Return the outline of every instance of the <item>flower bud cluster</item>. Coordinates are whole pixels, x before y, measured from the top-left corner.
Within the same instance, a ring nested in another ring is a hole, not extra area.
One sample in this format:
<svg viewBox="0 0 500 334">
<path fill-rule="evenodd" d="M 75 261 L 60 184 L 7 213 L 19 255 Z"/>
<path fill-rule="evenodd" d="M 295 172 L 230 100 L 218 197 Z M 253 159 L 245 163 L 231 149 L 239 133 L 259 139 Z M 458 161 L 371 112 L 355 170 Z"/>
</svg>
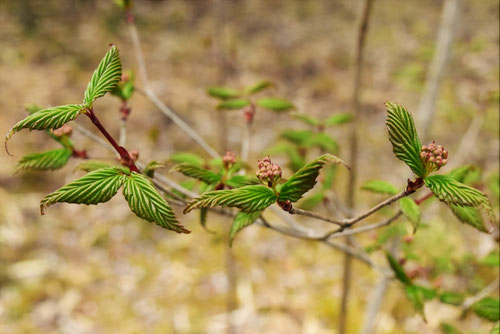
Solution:
<svg viewBox="0 0 500 334">
<path fill-rule="evenodd" d="M 57 129 L 52 130 L 52 132 L 55 136 L 60 137 L 64 135 L 66 135 L 70 136 L 73 130 L 73 129 L 70 125 L 66 124 L 63 125 L 63 126 Z"/>
<path fill-rule="evenodd" d="M 236 161 L 236 156 L 234 152 L 227 151 L 223 157 L 222 159 L 223 163 L 223 164 L 226 169 L 232 166 Z"/>
<path fill-rule="evenodd" d="M 435 144 L 435 140 L 431 144 L 422 146 L 420 154 L 421 160 L 424 164 L 428 171 L 437 171 L 442 167 L 447 164 L 448 151 L 443 148 L 443 146 Z"/>
<path fill-rule="evenodd" d="M 282 171 L 278 164 L 272 162 L 268 156 L 263 159 L 258 161 L 258 169 L 256 175 L 262 182 L 266 183 L 266 182 L 270 185 L 275 185 L 277 181 L 282 177 Z"/>
</svg>

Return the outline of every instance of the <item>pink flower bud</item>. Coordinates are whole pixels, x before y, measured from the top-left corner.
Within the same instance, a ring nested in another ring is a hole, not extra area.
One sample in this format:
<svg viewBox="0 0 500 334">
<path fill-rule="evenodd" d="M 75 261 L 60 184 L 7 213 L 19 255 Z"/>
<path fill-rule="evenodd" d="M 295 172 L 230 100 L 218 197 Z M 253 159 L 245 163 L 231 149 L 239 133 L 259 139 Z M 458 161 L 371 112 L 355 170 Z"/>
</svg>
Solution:
<svg viewBox="0 0 500 334">
<path fill-rule="evenodd" d="M 443 159 L 442 162 L 442 164 L 443 166 L 447 164 L 447 159 Z"/>
<path fill-rule="evenodd" d="M 442 155 L 444 159 L 447 159 L 448 155 L 448 151 L 444 150 L 443 151 Z"/>
<path fill-rule="evenodd" d="M 425 152 L 421 152 L 420 155 L 422 159 L 425 159 L 427 157 L 427 153 Z"/>
<path fill-rule="evenodd" d="M 436 162 L 436 158 L 432 156 L 428 159 L 429 164 L 430 163 L 435 163 Z"/>
<path fill-rule="evenodd" d="M 429 148 L 425 145 L 423 145 L 421 150 L 423 151 L 427 151 L 428 149 Z"/>
</svg>

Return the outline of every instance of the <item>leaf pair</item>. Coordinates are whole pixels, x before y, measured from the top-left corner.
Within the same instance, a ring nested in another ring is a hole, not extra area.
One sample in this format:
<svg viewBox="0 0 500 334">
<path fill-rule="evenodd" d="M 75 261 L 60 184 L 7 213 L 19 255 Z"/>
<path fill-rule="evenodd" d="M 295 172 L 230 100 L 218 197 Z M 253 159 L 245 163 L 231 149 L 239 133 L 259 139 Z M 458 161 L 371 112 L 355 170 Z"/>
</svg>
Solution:
<svg viewBox="0 0 500 334">
<path fill-rule="evenodd" d="M 119 188 L 123 186 L 123 195 L 128 202 L 130 208 L 137 216 L 150 222 L 153 222 L 162 227 L 180 233 L 191 233 L 178 222 L 173 211 L 149 179 L 143 175 L 135 172 L 130 173 L 126 168 L 112 167 L 107 167 L 92 171 L 83 177 L 68 184 L 48 195 L 41 202 L 41 213 L 44 214 L 45 209 L 51 205 L 60 202 L 93 205 L 109 201 L 117 192 Z"/>
<path fill-rule="evenodd" d="M 326 127 L 343 124 L 350 122 L 353 118 L 352 114 L 346 113 L 337 113 L 323 120 L 313 116 L 303 113 L 292 113 L 291 116 L 309 125 L 317 127 L 322 126 Z"/>
</svg>

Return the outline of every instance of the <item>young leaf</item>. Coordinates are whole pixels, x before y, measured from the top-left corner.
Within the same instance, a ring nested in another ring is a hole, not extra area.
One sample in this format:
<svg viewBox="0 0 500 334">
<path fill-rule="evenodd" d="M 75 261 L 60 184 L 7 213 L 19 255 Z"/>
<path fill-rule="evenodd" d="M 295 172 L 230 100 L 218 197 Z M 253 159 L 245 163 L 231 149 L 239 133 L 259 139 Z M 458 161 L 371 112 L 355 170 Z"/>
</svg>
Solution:
<svg viewBox="0 0 500 334">
<path fill-rule="evenodd" d="M 306 147 L 318 147 L 329 153 L 330 153 L 334 154 L 338 152 L 339 147 L 336 141 L 327 134 L 322 132 L 320 133 L 316 133 L 305 142 Z"/>
<path fill-rule="evenodd" d="M 473 207 L 464 207 L 456 205 L 449 205 L 450 208 L 454 215 L 463 223 L 465 223 L 483 232 L 488 232 L 488 229 L 484 222 L 483 218 L 480 212 L 477 208 Z"/>
<path fill-rule="evenodd" d="M 353 116 L 352 114 L 346 113 L 338 113 L 336 114 L 331 116 L 324 121 L 325 126 L 329 126 L 338 125 L 350 122 L 352 120 Z"/>
<path fill-rule="evenodd" d="M 477 207 L 482 207 L 489 215 L 492 221 L 495 221 L 495 217 L 489 201 L 485 194 L 478 190 L 457 181 L 445 175 L 433 175 L 428 177 L 424 180 L 427 187 L 431 189 L 431 190 L 438 199 L 448 205 L 468 206 Z"/>
<path fill-rule="evenodd" d="M 234 219 L 233 223 L 230 230 L 229 239 L 229 244 L 231 248 L 233 241 L 233 240 L 235 236 L 239 231 L 248 226 L 254 223 L 259 217 L 262 212 L 263 211 L 259 211 L 249 212 L 248 213 L 239 211 L 241 212 L 238 212 Z"/>
<path fill-rule="evenodd" d="M 411 303 L 417 312 L 421 314 L 424 319 L 425 322 L 426 320 L 424 312 L 424 306 L 425 300 L 424 295 L 421 289 L 420 290 L 417 286 L 409 284 L 411 285 L 405 285 L 405 292 L 408 299 Z"/>
<path fill-rule="evenodd" d="M 485 297 L 472 305 L 471 309 L 480 317 L 493 322 L 499 321 L 500 317 L 500 300 L 496 298 L 489 297 Z"/>
<path fill-rule="evenodd" d="M 240 92 L 234 89 L 225 87 L 211 87 L 207 89 L 207 94 L 213 97 L 218 98 L 223 100 L 232 99 L 239 97 L 241 95 Z"/>
<path fill-rule="evenodd" d="M 190 233 L 190 231 L 184 228 L 178 221 L 174 212 L 164 198 L 160 194 L 151 181 L 145 176 L 136 172 L 132 172 L 124 181 L 123 195 L 128 202 L 131 210 L 133 212 L 139 217 L 149 222 L 153 222 L 161 227 L 180 233 Z"/>
<path fill-rule="evenodd" d="M 410 279 L 406 274 L 404 270 L 398 262 L 391 254 L 387 253 L 386 256 L 391 268 L 393 271 L 397 279 L 401 281 L 402 283 L 406 285 L 410 285 L 412 284 Z"/>
<path fill-rule="evenodd" d="M 312 137 L 314 136 L 314 132 L 313 132 L 309 130 L 286 130 L 281 133 L 281 137 L 286 140 L 294 144 L 301 146 L 306 146 L 307 141 Z"/>
<path fill-rule="evenodd" d="M 268 109 L 274 111 L 287 111 L 295 108 L 293 104 L 289 101 L 284 99 L 276 98 L 262 98 L 256 102 L 257 105 L 263 108 Z"/>
<path fill-rule="evenodd" d="M 186 163 L 200 167 L 204 164 L 204 159 L 197 155 L 192 153 L 182 152 L 180 153 L 176 153 L 171 156 L 170 156 L 169 160 L 175 163 Z"/>
<path fill-rule="evenodd" d="M 300 202 L 300 208 L 304 209 L 305 210 L 311 210 L 319 204 L 325 199 L 325 195 L 324 192 L 320 192 L 309 196 Z"/>
<path fill-rule="evenodd" d="M 381 180 L 371 180 L 362 185 L 361 189 L 372 192 L 382 194 L 393 195 L 397 195 L 398 191 L 393 185 L 385 181 Z"/>
<path fill-rule="evenodd" d="M 419 206 L 417 205 L 413 199 L 408 197 L 404 197 L 399 200 L 399 206 L 404 215 L 411 223 L 413 227 L 413 232 L 415 233 L 417 229 L 420 222 L 421 215 L 421 211 Z"/>
<path fill-rule="evenodd" d="M 272 86 L 273 86 L 272 82 L 266 80 L 257 83 L 251 86 L 247 87 L 244 91 L 244 93 L 249 95 L 257 93 L 262 91 Z"/>
<path fill-rule="evenodd" d="M 440 325 L 440 329 L 442 333 L 443 334 L 461 334 L 461 333 L 457 328 L 452 325 L 448 323 L 441 323 Z"/>
<path fill-rule="evenodd" d="M 231 99 L 220 102 L 217 106 L 217 110 L 236 110 L 241 109 L 249 105 L 250 105 L 250 101 L 245 99 Z"/>
<path fill-rule="evenodd" d="M 397 158 L 406 163 L 417 176 L 424 177 L 426 173 L 425 167 L 420 159 L 421 143 L 414 124 L 412 116 L 403 106 L 388 102 L 386 104 L 388 114 L 386 123 L 387 125 L 389 135 L 389 139 L 393 147 L 393 151 Z"/>
<path fill-rule="evenodd" d="M 491 330 L 489 334 L 500 334 L 500 324 L 498 321 Z"/>
<path fill-rule="evenodd" d="M 229 190 L 212 191 L 204 193 L 199 197 L 194 199 L 188 204 L 184 210 L 185 214 L 195 209 L 219 206 L 232 207 L 236 207 L 240 209 L 244 212 L 250 212 L 262 210 L 266 208 L 276 201 L 277 197 L 271 189 L 261 185 L 251 185 Z"/>
<path fill-rule="evenodd" d="M 134 83 L 135 77 L 133 72 L 129 70 L 130 71 L 126 71 L 122 77 L 122 81 L 121 81 L 109 92 L 113 95 L 118 97 L 122 100 L 124 101 L 128 101 L 132 96 L 134 92 L 135 88 Z"/>
<path fill-rule="evenodd" d="M 466 177 L 475 167 L 472 165 L 466 165 L 455 168 L 445 175 L 459 182 L 463 183 Z"/>
<path fill-rule="evenodd" d="M 90 172 L 101 169 L 105 168 L 112 167 L 112 164 L 104 161 L 94 160 L 87 160 L 82 162 L 75 167 L 75 170 L 82 170 L 86 172 Z"/>
<path fill-rule="evenodd" d="M 463 294 L 455 292 L 450 291 L 446 291 L 440 294 L 440 301 L 443 303 L 453 305 L 461 305 L 465 298 Z"/>
<path fill-rule="evenodd" d="M 55 203 L 60 202 L 83 204 L 96 204 L 109 201 L 117 192 L 122 185 L 126 176 L 120 168 L 109 167 L 91 172 L 80 178 L 66 185 L 54 192 L 45 196 L 40 205 L 42 216 L 46 208 Z"/>
<path fill-rule="evenodd" d="M 307 124 L 312 126 L 316 126 L 320 125 L 320 120 L 315 117 L 302 113 L 292 113 L 291 115 L 292 117 L 302 121 Z"/>
<path fill-rule="evenodd" d="M 85 111 L 84 105 L 63 105 L 38 111 L 30 115 L 15 125 L 6 135 L 5 142 L 6 142 L 11 138 L 13 134 L 25 128 L 30 130 L 35 130 L 56 129 L 73 120 L 81 113 Z"/>
<path fill-rule="evenodd" d="M 180 172 L 186 176 L 190 177 L 195 178 L 209 184 L 216 183 L 221 181 L 221 176 L 213 172 L 194 165 L 188 164 L 181 164 L 172 168 L 172 171 L 176 171 Z"/>
<path fill-rule="evenodd" d="M 331 162 L 337 164 L 342 164 L 348 168 L 349 168 L 345 162 L 339 158 L 331 154 L 324 154 L 304 166 L 300 169 L 285 183 L 281 186 L 279 197 L 279 201 L 284 201 L 289 200 L 292 202 L 296 202 L 301 198 L 303 194 L 310 190 L 316 184 L 320 169 L 328 162 Z"/>
<path fill-rule="evenodd" d="M 227 183 L 225 184 L 233 188 L 238 188 L 243 186 L 250 185 L 258 184 L 261 182 L 255 177 L 254 177 L 243 175 L 234 175 L 224 183 Z"/>
<path fill-rule="evenodd" d="M 99 64 L 97 68 L 94 72 L 85 92 L 84 101 L 87 107 L 90 107 L 95 100 L 110 91 L 113 90 L 121 79 L 122 69 L 118 48 L 116 46 L 112 46 L 110 50 L 106 54 Z"/>
<path fill-rule="evenodd" d="M 151 178 L 153 178 L 156 170 L 164 167 L 164 164 L 161 163 L 155 160 L 153 160 L 147 164 L 143 171 L 144 174 Z"/>
<path fill-rule="evenodd" d="M 33 153 L 25 155 L 17 164 L 16 171 L 48 170 L 53 170 L 58 169 L 64 166 L 68 161 L 73 151 L 65 148 L 63 149 L 59 149 L 38 153 Z"/>
</svg>

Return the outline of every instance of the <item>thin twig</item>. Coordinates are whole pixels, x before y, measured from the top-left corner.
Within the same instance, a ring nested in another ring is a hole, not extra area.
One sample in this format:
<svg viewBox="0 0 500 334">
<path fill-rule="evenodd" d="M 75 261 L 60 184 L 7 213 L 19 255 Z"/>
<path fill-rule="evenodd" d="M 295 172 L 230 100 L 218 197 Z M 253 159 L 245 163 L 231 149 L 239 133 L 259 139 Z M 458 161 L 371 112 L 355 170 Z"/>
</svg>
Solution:
<svg viewBox="0 0 500 334">
<path fill-rule="evenodd" d="M 499 289 L 500 279 L 498 276 L 497 278 L 477 294 L 464 300 L 462 304 L 462 308 L 464 312 L 468 310 L 473 304 L 489 295 L 490 294 L 498 289 Z"/>
<path fill-rule="evenodd" d="M 123 147 L 125 147 L 126 143 L 127 125 L 127 120 L 126 118 L 122 118 L 120 121 L 120 126 L 119 141 L 119 145 Z"/>
<path fill-rule="evenodd" d="M 130 35 L 132 40 L 142 82 L 143 82 L 143 90 L 148 99 L 164 114 L 168 117 L 183 131 L 199 145 L 213 158 L 218 158 L 220 155 L 193 129 L 170 108 L 160 100 L 153 90 L 151 89 L 141 48 L 139 36 L 134 23 L 128 23 Z"/>
</svg>

